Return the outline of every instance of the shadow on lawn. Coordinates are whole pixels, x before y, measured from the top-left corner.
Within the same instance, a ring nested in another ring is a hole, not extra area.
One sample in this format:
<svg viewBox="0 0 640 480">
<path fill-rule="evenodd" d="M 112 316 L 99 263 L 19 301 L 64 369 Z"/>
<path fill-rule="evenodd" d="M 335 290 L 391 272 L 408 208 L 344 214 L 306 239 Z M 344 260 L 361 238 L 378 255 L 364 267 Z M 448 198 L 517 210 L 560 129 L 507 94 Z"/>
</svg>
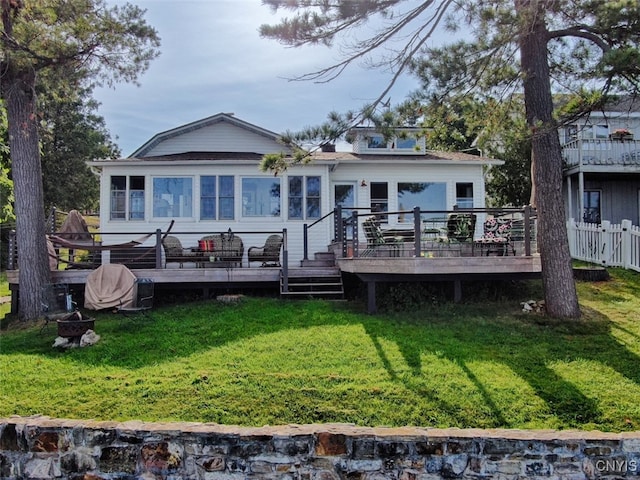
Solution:
<svg viewBox="0 0 640 480">
<path fill-rule="evenodd" d="M 600 423 L 602 415 L 596 401 L 585 396 L 578 388 L 555 373 L 549 365 L 557 361 L 591 360 L 606 365 L 640 386 L 640 358 L 621 344 L 610 331 L 618 326 L 599 313 L 591 311 L 584 321 L 561 322 L 531 315 L 496 314 L 495 307 L 483 309 L 476 306 L 472 314 L 466 314 L 464 304 L 438 309 L 432 314 L 424 311 L 401 316 L 367 316 L 344 307 L 324 302 L 283 302 L 272 299 L 253 299 L 237 306 L 222 306 L 200 303 L 188 304 L 154 311 L 152 319 L 139 318 L 125 319 L 101 314 L 96 321 L 96 330 L 102 337 L 101 342 L 91 348 L 62 352 L 50 348 L 55 333 L 50 330 L 39 336 L 36 330 L 16 333 L 11 343 L 0 337 L 0 355 L 23 354 L 40 355 L 51 358 L 66 357 L 75 362 L 88 365 L 111 365 L 127 369 L 135 369 L 184 357 L 244 339 L 291 329 L 302 329 L 317 326 L 361 325 L 371 341 L 383 366 L 392 380 L 403 383 L 407 389 L 414 388 L 410 378 L 396 372 L 383 347 L 384 342 L 394 342 L 414 377 L 428 375 L 428 365 L 422 365 L 424 355 L 434 355 L 457 365 L 481 395 L 497 426 L 506 427 L 510 426 L 488 389 L 469 367 L 472 362 L 496 362 L 506 366 L 528 384 L 565 426 L 576 427 L 590 423 Z M 445 411 L 448 406 L 436 399 Z"/>
<path fill-rule="evenodd" d="M 574 385 L 557 374 L 549 365 L 555 362 L 594 361 L 609 367 L 640 386 L 640 358 L 621 344 L 611 333 L 611 328 L 622 328 L 597 312 L 589 311 L 590 320 L 582 320 L 571 323 L 549 320 L 543 317 L 527 316 L 501 318 L 489 312 L 474 319 L 462 320 L 441 318 L 425 320 L 397 320 L 391 325 L 365 324 L 366 329 L 390 377 L 397 382 L 404 379 L 395 372 L 382 347 L 383 340 L 395 343 L 415 376 L 424 375 L 430 368 L 421 361 L 424 354 L 434 354 L 457 365 L 482 397 L 498 427 L 511 426 L 485 386 L 468 366 L 473 362 L 494 362 L 502 364 L 533 388 L 537 396 L 545 401 L 552 414 L 560 418 L 565 426 L 578 428 L 589 423 L 601 423 L 603 417 L 596 400 L 587 397 Z M 415 335 L 406 334 L 402 329 L 416 329 Z"/>
</svg>

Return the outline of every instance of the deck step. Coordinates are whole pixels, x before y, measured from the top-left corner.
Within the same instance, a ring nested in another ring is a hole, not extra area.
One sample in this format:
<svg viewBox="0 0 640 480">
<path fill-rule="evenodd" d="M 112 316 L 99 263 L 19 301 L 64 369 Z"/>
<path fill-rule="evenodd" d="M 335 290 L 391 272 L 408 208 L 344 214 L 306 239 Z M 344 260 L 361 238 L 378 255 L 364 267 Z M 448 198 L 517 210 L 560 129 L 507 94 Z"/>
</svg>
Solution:
<svg viewBox="0 0 640 480">
<path fill-rule="evenodd" d="M 319 252 L 315 252 L 312 259 L 301 260 L 300 265 L 303 267 L 331 267 L 335 266 L 335 254 L 332 252 L 324 251 Z"/>
<path fill-rule="evenodd" d="M 281 298 L 311 298 L 340 299 L 344 299 L 344 289 L 342 281 L 342 277 L 338 268 L 331 268 L 319 269 L 314 272 L 309 272 L 304 276 L 290 276 L 287 281 L 287 292 L 284 291 L 284 278 L 281 274 L 280 285 Z"/>
</svg>

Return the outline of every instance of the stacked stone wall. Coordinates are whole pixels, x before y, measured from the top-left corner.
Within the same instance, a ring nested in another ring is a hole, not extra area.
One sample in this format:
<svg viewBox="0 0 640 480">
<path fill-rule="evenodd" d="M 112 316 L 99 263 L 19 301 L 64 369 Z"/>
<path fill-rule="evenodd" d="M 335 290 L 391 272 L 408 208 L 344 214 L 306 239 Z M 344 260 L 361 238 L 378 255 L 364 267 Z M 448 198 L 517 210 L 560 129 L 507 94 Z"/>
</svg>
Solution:
<svg viewBox="0 0 640 480">
<path fill-rule="evenodd" d="M 367 428 L 338 424 L 249 428 L 193 423 L 102 422 L 53 419 L 46 417 L 12 417 L 0 420 L 0 476 L 4 479 L 191 479 L 195 480 L 286 479 L 322 480 L 347 479 L 377 480 L 388 479 L 408 480 L 463 479 L 605 479 L 640 477 L 640 432 L 614 434 L 602 432 L 395 428 Z"/>
</svg>

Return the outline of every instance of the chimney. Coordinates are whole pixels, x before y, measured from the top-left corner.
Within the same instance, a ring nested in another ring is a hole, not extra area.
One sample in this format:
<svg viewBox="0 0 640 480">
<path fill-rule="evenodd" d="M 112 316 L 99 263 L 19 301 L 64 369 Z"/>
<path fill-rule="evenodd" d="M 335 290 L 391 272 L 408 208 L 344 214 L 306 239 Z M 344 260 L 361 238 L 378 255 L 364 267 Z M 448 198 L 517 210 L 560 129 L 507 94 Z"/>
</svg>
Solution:
<svg viewBox="0 0 640 480">
<path fill-rule="evenodd" d="M 324 152 L 334 152 L 336 151 L 336 147 L 335 144 L 331 143 L 325 143 L 321 145 L 321 151 Z"/>
</svg>

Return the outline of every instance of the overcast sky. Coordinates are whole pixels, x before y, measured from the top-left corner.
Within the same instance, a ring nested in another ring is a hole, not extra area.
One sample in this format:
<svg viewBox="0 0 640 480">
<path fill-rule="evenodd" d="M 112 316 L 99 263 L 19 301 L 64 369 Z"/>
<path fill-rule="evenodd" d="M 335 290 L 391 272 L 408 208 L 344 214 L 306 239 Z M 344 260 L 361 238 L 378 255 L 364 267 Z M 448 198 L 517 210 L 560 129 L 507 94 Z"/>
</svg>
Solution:
<svg viewBox="0 0 640 480">
<path fill-rule="evenodd" d="M 258 0 L 130 0 L 147 11 L 145 18 L 158 32 L 162 42 L 161 54 L 140 79 L 140 86 L 120 84 L 113 89 L 98 89 L 94 95 L 101 104 L 100 111 L 123 156 L 127 156 L 157 133 L 222 112 L 233 112 L 240 119 L 278 133 L 321 123 L 332 110 L 342 112 L 360 107 L 378 96 L 390 78 L 389 74 L 355 65 L 331 83 L 293 82 L 285 80 L 333 64 L 338 57 L 338 51 L 322 47 L 292 49 L 275 41 L 259 38 L 258 29 L 262 23 L 276 23 L 278 17 Z M 392 103 L 397 103 L 418 86 L 417 81 L 407 76 L 401 80 L 391 93 Z"/>
</svg>

